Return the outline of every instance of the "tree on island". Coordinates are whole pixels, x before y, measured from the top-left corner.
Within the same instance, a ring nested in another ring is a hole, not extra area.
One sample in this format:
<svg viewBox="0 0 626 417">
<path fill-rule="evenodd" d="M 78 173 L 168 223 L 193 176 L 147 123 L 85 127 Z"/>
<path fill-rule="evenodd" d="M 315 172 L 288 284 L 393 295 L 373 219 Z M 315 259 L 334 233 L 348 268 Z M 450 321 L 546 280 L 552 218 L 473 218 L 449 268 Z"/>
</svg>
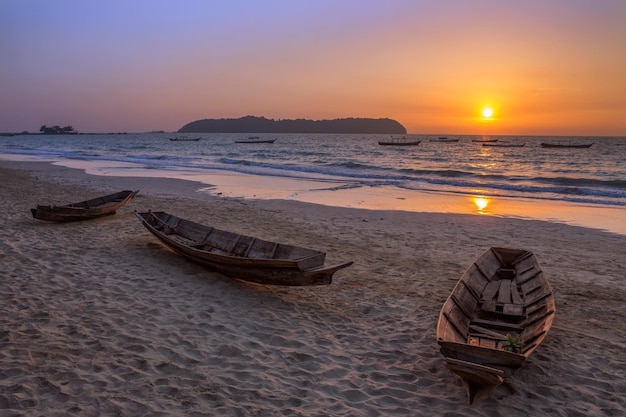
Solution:
<svg viewBox="0 0 626 417">
<path fill-rule="evenodd" d="M 57 125 L 50 127 L 45 126 L 47 125 L 42 125 L 39 131 L 45 134 L 77 134 L 78 132 L 74 130 L 74 128 L 70 125 L 63 127 L 61 127 Z"/>
</svg>

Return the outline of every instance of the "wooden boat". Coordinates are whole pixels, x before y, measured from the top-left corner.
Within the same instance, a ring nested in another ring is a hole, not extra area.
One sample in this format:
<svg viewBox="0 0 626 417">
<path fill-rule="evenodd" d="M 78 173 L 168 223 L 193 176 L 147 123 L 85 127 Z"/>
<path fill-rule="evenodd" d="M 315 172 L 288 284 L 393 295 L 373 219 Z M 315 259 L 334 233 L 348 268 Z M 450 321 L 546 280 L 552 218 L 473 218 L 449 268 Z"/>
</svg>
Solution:
<svg viewBox="0 0 626 417">
<path fill-rule="evenodd" d="M 462 379 L 469 397 L 470 404 L 477 398 L 500 384 L 526 361 L 543 340 L 551 327 L 555 312 L 555 303 L 550 286 L 533 253 L 523 250 L 500 248 L 490 248 L 475 261 L 461 277 L 441 310 L 437 327 L 437 341 L 448 368 Z"/>
<path fill-rule="evenodd" d="M 525 147 L 526 143 L 520 143 L 522 144 L 516 143 L 483 143 L 482 146 L 487 147 Z"/>
<path fill-rule="evenodd" d="M 499 139 L 472 139 L 472 142 L 479 143 L 495 143 L 499 141 Z"/>
<path fill-rule="evenodd" d="M 275 142 L 277 140 L 275 139 L 260 139 L 260 138 L 256 136 L 251 136 L 253 137 L 249 137 L 245 140 L 239 140 L 234 142 L 237 143 L 248 144 L 261 143 L 266 143 L 270 144 Z"/>
<path fill-rule="evenodd" d="M 60 222 L 67 222 L 85 220 L 107 215 L 112 215 L 118 209 L 132 200 L 138 191 L 125 190 L 112 194 L 88 200 L 61 206 L 49 205 L 39 205 L 35 208 L 31 209 L 32 214 L 34 218 L 42 220 Z"/>
<path fill-rule="evenodd" d="M 198 141 L 201 139 L 200 137 L 190 138 L 186 136 L 176 136 L 178 137 L 170 138 L 168 139 L 171 141 Z"/>
<path fill-rule="evenodd" d="M 382 146 L 416 146 L 420 144 L 422 142 L 419 140 L 407 140 L 407 138 L 403 136 L 404 137 L 392 137 L 391 140 L 387 141 L 378 141 L 378 144 Z"/>
<path fill-rule="evenodd" d="M 326 285 L 331 283 L 333 274 L 340 269 L 350 266 L 353 262 L 349 262 L 328 266 L 324 265 L 326 253 L 320 251 L 268 241 L 217 229 L 177 217 L 168 213 L 147 211 L 134 213 L 147 229 L 163 243 L 176 252 L 211 269 L 233 278 L 269 285 L 299 286 Z"/>
<path fill-rule="evenodd" d="M 595 143 L 579 144 L 567 144 L 547 143 L 543 142 L 542 141 L 541 146 L 545 148 L 571 148 L 580 149 L 589 148 Z"/>
</svg>

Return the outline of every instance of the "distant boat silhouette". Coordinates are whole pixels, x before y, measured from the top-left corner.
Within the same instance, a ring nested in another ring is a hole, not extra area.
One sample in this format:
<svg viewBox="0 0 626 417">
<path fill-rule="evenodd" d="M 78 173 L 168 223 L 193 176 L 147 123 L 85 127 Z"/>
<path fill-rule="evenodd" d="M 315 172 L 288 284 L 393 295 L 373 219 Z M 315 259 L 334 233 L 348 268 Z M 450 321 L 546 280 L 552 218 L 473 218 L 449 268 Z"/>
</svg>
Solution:
<svg viewBox="0 0 626 417">
<path fill-rule="evenodd" d="M 404 136 L 402 137 L 392 137 L 390 141 L 378 141 L 378 144 L 382 146 L 415 146 L 420 144 L 422 142 L 419 140 L 409 140 Z"/>
<path fill-rule="evenodd" d="M 543 142 L 542 141 L 541 146 L 545 148 L 575 148 L 579 149 L 586 148 L 590 148 L 593 144 L 594 143 L 582 144 L 567 144 L 547 143 Z"/>
<path fill-rule="evenodd" d="M 237 143 L 242 143 L 246 144 L 259 143 L 273 143 L 277 140 L 275 139 L 261 139 L 257 136 L 253 136 L 249 137 L 245 140 L 239 140 L 234 142 Z"/>
</svg>

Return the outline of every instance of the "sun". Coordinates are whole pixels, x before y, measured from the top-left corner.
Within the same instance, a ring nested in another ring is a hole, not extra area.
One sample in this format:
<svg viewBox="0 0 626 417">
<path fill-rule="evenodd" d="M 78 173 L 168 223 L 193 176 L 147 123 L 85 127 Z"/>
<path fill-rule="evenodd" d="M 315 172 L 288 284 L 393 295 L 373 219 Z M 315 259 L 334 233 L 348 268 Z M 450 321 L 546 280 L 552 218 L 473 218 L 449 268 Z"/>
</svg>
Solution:
<svg viewBox="0 0 626 417">
<path fill-rule="evenodd" d="M 489 119 L 493 116 L 494 112 L 492 108 L 488 107 L 486 107 L 482 109 L 482 114 L 483 118 L 488 119 Z"/>
</svg>

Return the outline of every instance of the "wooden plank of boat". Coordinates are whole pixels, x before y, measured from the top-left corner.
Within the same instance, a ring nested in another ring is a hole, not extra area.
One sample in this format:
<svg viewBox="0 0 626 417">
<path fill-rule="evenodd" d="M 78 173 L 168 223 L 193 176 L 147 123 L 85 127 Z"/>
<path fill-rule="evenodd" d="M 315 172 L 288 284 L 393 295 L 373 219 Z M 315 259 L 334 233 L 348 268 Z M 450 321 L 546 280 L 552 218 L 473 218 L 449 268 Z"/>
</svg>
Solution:
<svg viewBox="0 0 626 417">
<path fill-rule="evenodd" d="M 545 148 L 565 148 L 580 149 L 584 149 L 589 148 L 595 143 L 579 144 L 571 144 L 549 143 L 543 142 L 542 141 L 541 146 Z"/>
<path fill-rule="evenodd" d="M 118 209 L 132 200 L 138 191 L 126 190 L 92 199 L 60 206 L 50 205 L 39 205 L 31 210 L 33 217 L 40 220 L 59 222 L 68 222 L 92 219 L 98 217 L 114 214 Z"/>
<path fill-rule="evenodd" d="M 500 384 L 525 362 L 543 340 L 551 327 L 555 312 L 555 304 L 551 288 L 534 255 L 529 251 L 496 247 L 486 250 L 465 272 L 442 307 L 437 326 L 437 341 L 448 368 L 463 380 L 470 403 Z"/>
<path fill-rule="evenodd" d="M 331 283 L 333 274 L 340 269 L 350 266 L 352 261 L 328 266 L 324 265 L 326 253 L 319 251 L 286 244 L 277 243 L 218 229 L 174 216 L 165 212 L 139 212 L 135 211 L 135 215 L 150 232 L 168 247 L 181 255 L 230 277 L 268 285 L 300 286 L 327 285 Z"/>
</svg>

